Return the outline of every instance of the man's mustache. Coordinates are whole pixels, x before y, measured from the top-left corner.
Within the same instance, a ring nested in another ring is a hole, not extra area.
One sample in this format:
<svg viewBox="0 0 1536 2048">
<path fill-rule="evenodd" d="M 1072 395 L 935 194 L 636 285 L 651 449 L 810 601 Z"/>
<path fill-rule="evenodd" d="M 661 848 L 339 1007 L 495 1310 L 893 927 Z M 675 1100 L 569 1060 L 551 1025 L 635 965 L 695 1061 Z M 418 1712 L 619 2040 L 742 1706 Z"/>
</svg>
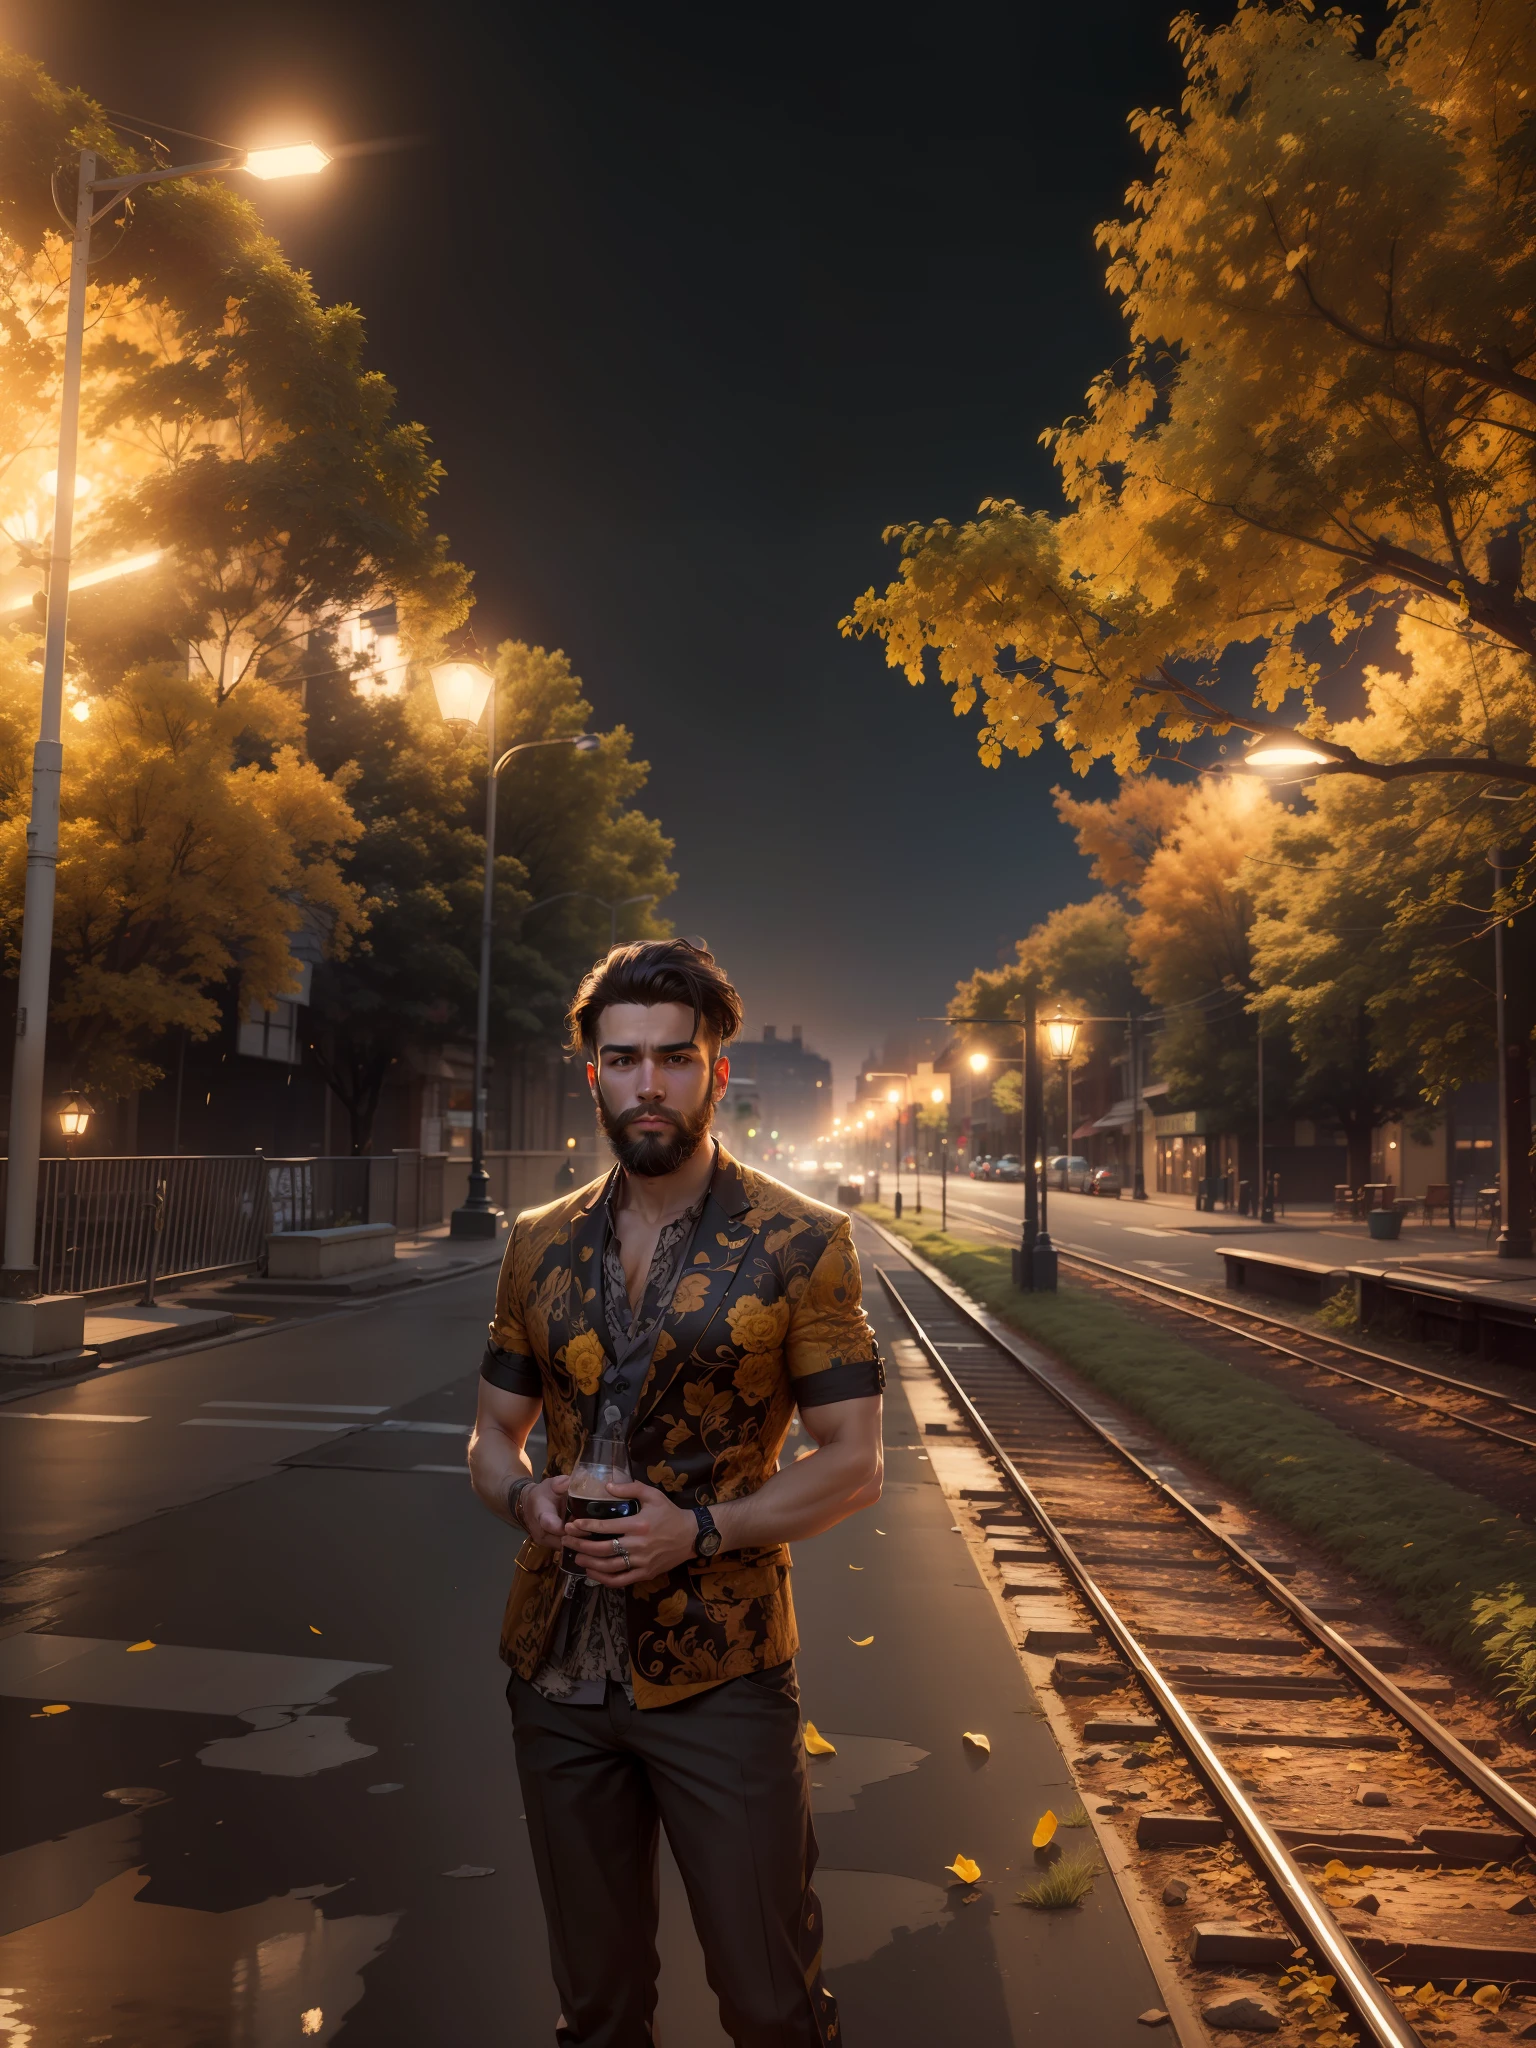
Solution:
<svg viewBox="0 0 1536 2048">
<path fill-rule="evenodd" d="M 661 1120 L 680 1130 L 686 1128 L 685 1120 L 676 1112 L 664 1107 L 640 1105 L 622 1113 L 616 1120 L 615 1128 L 621 1133 L 641 1118 Z"/>
</svg>

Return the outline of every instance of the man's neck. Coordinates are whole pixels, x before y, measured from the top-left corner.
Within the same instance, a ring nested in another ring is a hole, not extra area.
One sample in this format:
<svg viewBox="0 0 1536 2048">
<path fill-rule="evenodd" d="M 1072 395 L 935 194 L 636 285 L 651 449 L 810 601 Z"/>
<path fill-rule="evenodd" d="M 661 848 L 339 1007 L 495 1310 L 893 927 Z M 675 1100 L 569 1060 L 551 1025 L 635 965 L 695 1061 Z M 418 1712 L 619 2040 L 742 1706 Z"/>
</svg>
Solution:
<svg viewBox="0 0 1536 2048">
<path fill-rule="evenodd" d="M 706 1137 L 691 1156 L 669 1174 L 657 1176 L 645 1176 L 622 1170 L 618 1207 L 629 1210 L 648 1223 L 663 1224 L 692 1207 L 708 1189 L 715 1169 L 716 1147 L 713 1139 Z"/>
</svg>

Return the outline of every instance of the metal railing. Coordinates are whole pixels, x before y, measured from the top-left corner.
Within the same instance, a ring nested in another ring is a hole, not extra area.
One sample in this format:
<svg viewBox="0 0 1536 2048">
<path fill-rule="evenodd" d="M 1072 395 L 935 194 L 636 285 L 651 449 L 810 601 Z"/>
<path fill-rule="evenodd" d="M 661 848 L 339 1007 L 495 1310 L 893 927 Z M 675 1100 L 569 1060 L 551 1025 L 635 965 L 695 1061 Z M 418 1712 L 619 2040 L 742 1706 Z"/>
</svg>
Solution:
<svg viewBox="0 0 1536 2048">
<path fill-rule="evenodd" d="M 108 1294 L 150 1284 L 151 1271 L 161 1286 L 264 1264 L 267 1237 L 275 1232 L 331 1228 L 360 1223 L 392 1222 L 403 1236 L 418 1236 L 444 1223 L 451 1196 L 462 1200 L 462 1185 L 453 1181 L 445 1155 L 406 1150 L 379 1156 L 275 1159 L 257 1152 L 223 1156 L 120 1156 L 41 1160 L 36 1248 L 40 1293 Z M 567 1153 L 488 1154 L 497 1199 L 514 1210 L 545 1201 L 555 1191 L 553 1171 Z M 0 1158 L 0 1208 L 5 1198 L 7 1162 Z M 584 1153 L 575 1162 L 584 1178 L 594 1169 Z"/>
</svg>

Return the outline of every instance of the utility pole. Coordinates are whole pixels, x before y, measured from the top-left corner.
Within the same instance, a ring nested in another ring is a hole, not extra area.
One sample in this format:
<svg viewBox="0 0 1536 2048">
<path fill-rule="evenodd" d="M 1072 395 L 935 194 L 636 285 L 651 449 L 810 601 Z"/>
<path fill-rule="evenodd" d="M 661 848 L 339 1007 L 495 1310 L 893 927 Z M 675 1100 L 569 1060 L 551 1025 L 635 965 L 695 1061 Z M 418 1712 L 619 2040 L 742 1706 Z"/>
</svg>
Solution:
<svg viewBox="0 0 1536 2048">
<path fill-rule="evenodd" d="M 1509 1000 L 1506 933 L 1515 921 L 1499 916 L 1494 925 L 1495 983 L 1498 1059 L 1500 1150 L 1500 1228 L 1495 1249 L 1499 1258 L 1528 1258 L 1532 1256 L 1531 1097 L 1529 1049 L 1530 1016 L 1529 961 L 1519 961 L 1522 1001 L 1512 1006 Z M 1496 898 L 1503 889 L 1506 871 L 1519 869 L 1521 854 L 1494 847 L 1488 854 Z"/>
<path fill-rule="evenodd" d="M 1141 1043 L 1139 1018 L 1132 1014 L 1129 1020 L 1134 1159 L 1133 1188 L 1133 1199 L 1141 1202 L 1148 1199 L 1144 1174 L 1143 1111 L 1141 1079 Z"/>
</svg>

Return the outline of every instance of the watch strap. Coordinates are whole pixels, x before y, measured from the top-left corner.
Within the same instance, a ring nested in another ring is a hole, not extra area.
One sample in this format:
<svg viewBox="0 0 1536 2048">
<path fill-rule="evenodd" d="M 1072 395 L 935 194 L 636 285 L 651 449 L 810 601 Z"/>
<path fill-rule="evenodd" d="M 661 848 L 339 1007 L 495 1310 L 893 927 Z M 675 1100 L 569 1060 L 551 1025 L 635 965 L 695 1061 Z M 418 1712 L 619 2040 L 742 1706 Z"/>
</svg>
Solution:
<svg viewBox="0 0 1536 2048">
<path fill-rule="evenodd" d="M 526 1530 L 528 1526 L 523 1521 L 520 1510 L 522 1499 L 527 1490 L 538 1483 L 535 1479 L 526 1474 L 515 1479 L 510 1483 L 507 1494 L 507 1508 L 511 1519 Z"/>
<path fill-rule="evenodd" d="M 708 1507 L 696 1504 L 691 1508 L 698 1524 L 695 1545 L 695 1555 L 702 1555 L 702 1539 L 711 1534 L 718 1538 L 719 1532 Z M 719 1547 L 717 1540 L 716 1549 Z"/>
</svg>

